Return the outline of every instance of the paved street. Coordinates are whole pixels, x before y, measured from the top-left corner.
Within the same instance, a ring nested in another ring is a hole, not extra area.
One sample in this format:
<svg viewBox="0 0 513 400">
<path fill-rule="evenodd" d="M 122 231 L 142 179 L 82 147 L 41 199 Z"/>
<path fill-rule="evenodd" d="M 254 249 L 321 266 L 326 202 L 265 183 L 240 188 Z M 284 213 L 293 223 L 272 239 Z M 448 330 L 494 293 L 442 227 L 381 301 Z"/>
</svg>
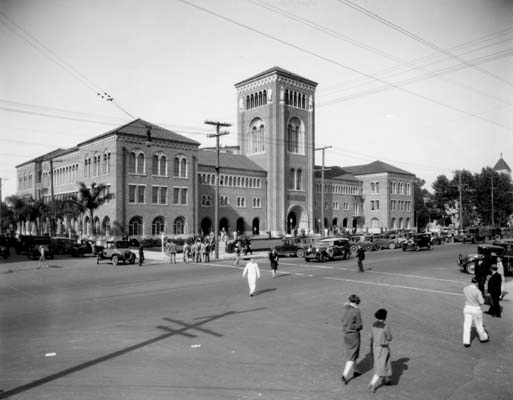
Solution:
<svg viewBox="0 0 513 400">
<path fill-rule="evenodd" d="M 306 263 L 303 259 L 281 258 L 278 278 L 272 279 L 267 259 L 258 259 L 263 276 L 257 284 L 258 296 L 249 297 L 247 283 L 241 276 L 243 264 L 236 268 L 231 259 L 207 264 L 172 265 L 156 262 L 144 266 L 97 264 L 93 258 L 51 260 L 49 269 L 36 270 L 37 262 L 14 257 L 0 263 L 0 367 L 0 399 L 177 399 L 181 400 L 214 399 L 445 399 L 458 400 L 513 399 L 513 280 L 507 283 L 510 294 L 503 303 L 503 319 L 484 318 L 492 341 L 483 345 L 475 337 L 469 350 L 462 346 L 462 290 L 471 277 L 458 271 L 456 264 L 457 254 L 475 251 L 474 245 L 450 244 L 419 252 L 388 250 L 366 254 L 365 266 L 371 270 L 358 274 L 355 259 L 324 263 Z M 368 352 L 368 336 L 374 313 L 380 306 L 389 309 L 388 321 L 393 335 L 392 345 L 393 386 L 380 387 L 375 394 L 368 393 L 367 385 L 372 375 Z M 344 386 L 339 379 L 344 361 L 340 325 L 341 307 L 351 293 L 359 294 L 364 325 L 360 369 L 365 373 Z"/>
</svg>

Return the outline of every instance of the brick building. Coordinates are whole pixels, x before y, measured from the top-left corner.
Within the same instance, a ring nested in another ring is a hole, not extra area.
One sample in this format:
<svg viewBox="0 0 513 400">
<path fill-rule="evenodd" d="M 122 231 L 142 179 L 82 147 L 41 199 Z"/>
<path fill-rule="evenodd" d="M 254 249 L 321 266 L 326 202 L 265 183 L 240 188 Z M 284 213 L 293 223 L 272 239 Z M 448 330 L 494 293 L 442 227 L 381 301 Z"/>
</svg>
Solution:
<svg viewBox="0 0 513 400">
<path fill-rule="evenodd" d="M 280 68 L 274 67 L 236 84 L 238 113 L 237 130 L 238 147 L 220 151 L 219 188 L 219 227 L 226 231 L 250 234 L 316 233 L 324 229 L 377 230 L 412 227 L 413 219 L 413 174 L 379 161 L 366 165 L 347 167 L 331 167 L 322 180 L 314 165 L 315 147 L 315 91 L 317 83 Z M 59 149 L 17 166 L 18 194 L 41 198 L 61 198 L 77 193 L 78 181 L 89 185 L 93 182 L 105 184 L 116 197 L 96 211 L 94 222 L 87 216 L 60 219 L 57 231 L 89 236 L 93 222 L 97 231 L 104 237 L 125 234 L 137 237 L 159 236 L 163 232 L 170 235 L 207 233 L 214 229 L 214 216 L 217 152 L 207 148 L 200 148 L 200 143 L 141 119 L 137 120 L 78 144 L 71 149 Z M 321 220 L 321 191 L 324 186 L 324 224 Z M 20 227 L 19 231 L 26 231 L 28 227 Z"/>
</svg>

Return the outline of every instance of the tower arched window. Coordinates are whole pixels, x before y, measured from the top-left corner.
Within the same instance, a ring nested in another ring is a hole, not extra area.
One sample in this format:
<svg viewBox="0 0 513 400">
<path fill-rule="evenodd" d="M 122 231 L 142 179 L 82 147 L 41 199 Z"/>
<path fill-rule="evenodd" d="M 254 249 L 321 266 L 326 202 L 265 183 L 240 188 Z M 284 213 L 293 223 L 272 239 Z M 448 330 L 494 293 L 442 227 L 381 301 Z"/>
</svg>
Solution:
<svg viewBox="0 0 513 400">
<path fill-rule="evenodd" d="M 179 155 L 175 157 L 174 162 L 174 172 L 173 172 L 175 177 L 184 177 L 184 178 L 188 176 L 187 165 L 187 158 L 183 155 Z"/>
<path fill-rule="evenodd" d="M 142 217 L 138 216 L 134 216 L 136 217 L 131 218 L 129 222 L 129 235 L 142 235 L 143 229 L 143 222 Z"/>
<path fill-rule="evenodd" d="M 303 186 L 303 177 L 302 170 L 300 169 L 298 169 L 296 175 L 296 190 L 302 190 Z"/>
<path fill-rule="evenodd" d="M 173 224 L 173 233 L 176 234 L 185 234 L 185 220 L 183 217 L 180 217 L 176 218 Z"/>
<path fill-rule="evenodd" d="M 251 96 L 247 95 L 246 100 L 246 109 L 249 109 L 250 107 L 250 97 Z"/>
<path fill-rule="evenodd" d="M 264 152 L 265 148 L 264 143 L 265 128 L 263 120 L 260 118 L 256 118 L 250 123 L 247 135 L 247 154 L 251 154 L 260 153 Z"/>
<path fill-rule="evenodd" d="M 287 139 L 287 148 L 289 152 L 294 153 L 300 154 L 304 154 L 304 144 L 305 140 L 304 135 L 304 125 L 300 119 L 294 116 L 290 121 L 288 126 Z"/>
<path fill-rule="evenodd" d="M 263 104 L 266 105 L 267 103 L 267 92 L 265 89 L 263 92 Z"/>
<path fill-rule="evenodd" d="M 291 189 L 295 189 L 296 173 L 295 169 L 293 168 L 291 168 L 290 171 L 290 179 L 289 188 Z"/>
<path fill-rule="evenodd" d="M 159 216 L 154 219 L 152 223 L 152 235 L 159 235 L 162 233 L 166 233 L 166 229 L 165 220 L 163 217 Z"/>
</svg>

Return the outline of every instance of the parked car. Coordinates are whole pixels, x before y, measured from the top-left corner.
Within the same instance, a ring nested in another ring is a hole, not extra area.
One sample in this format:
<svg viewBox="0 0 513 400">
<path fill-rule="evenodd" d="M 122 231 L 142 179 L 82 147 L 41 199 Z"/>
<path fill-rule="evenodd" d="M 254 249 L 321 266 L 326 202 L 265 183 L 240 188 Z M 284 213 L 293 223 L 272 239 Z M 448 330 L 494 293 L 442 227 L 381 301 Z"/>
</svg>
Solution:
<svg viewBox="0 0 513 400">
<path fill-rule="evenodd" d="M 65 237 L 51 237 L 50 244 L 53 250 L 54 254 L 60 255 L 65 254 L 71 254 L 72 249 L 76 242 L 75 240 Z"/>
<path fill-rule="evenodd" d="M 9 239 L 5 237 L 0 237 L 0 255 L 4 260 L 8 258 L 10 255 L 10 246 Z"/>
<path fill-rule="evenodd" d="M 404 241 L 401 245 L 403 251 L 410 250 L 414 250 L 418 251 L 424 248 L 430 251 L 432 247 L 431 240 L 431 234 L 422 233 L 420 234 L 413 234 L 408 240 Z"/>
<path fill-rule="evenodd" d="M 478 245 L 476 253 L 466 255 L 466 256 L 459 255 L 458 258 L 457 263 L 461 271 L 471 274 L 475 274 L 475 268 L 478 263 L 484 263 L 488 273 L 491 273 L 490 269 L 492 265 L 497 263 L 497 257 L 501 257 L 504 268 L 504 275 L 513 275 L 513 253 L 511 244 L 504 243 L 500 245 Z"/>
<path fill-rule="evenodd" d="M 388 249 L 393 249 L 398 248 L 400 243 L 396 237 L 390 236 L 387 234 L 375 234 L 368 237 L 366 236 L 367 241 L 372 242 L 375 250 Z"/>
<path fill-rule="evenodd" d="M 111 241 L 107 242 L 106 247 L 102 251 L 98 253 L 97 258 L 97 265 L 103 260 L 111 260 L 114 266 L 118 265 L 120 262 L 134 264 L 136 259 L 136 254 L 129 250 L 130 242 L 121 240 L 119 241 Z"/>
<path fill-rule="evenodd" d="M 40 256 L 40 246 L 42 245 L 45 249 L 46 256 L 51 259 L 55 258 L 50 236 L 42 236 L 20 235 L 17 242 L 16 247 L 16 254 L 27 254 L 29 259 L 38 259 Z"/>
<path fill-rule="evenodd" d="M 327 238 L 321 240 L 318 242 L 310 245 L 305 251 L 304 257 L 306 262 L 313 260 L 323 262 L 337 258 L 347 259 L 351 257 L 351 244 L 348 238 Z"/>
<path fill-rule="evenodd" d="M 374 245 L 374 243 L 368 240 L 365 235 L 353 235 L 350 237 L 351 245 L 351 251 L 354 255 L 355 254 L 357 250 L 357 246 L 359 245 L 367 252 L 373 251 L 378 249 L 378 247 Z"/>
<path fill-rule="evenodd" d="M 296 237 L 284 237 L 280 245 L 276 245 L 275 248 L 279 256 L 287 256 L 304 257 L 305 253 L 305 249 L 312 243 L 312 239 L 308 238 Z"/>
<path fill-rule="evenodd" d="M 99 252 L 103 250 L 103 247 L 94 245 L 91 241 L 82 239 L 80 243 L 74 243 L 73 247 L 71 248 L 70 253 L 72 256 L 77 257 L 83 256 L 89 254 L 97 255 Z"/>
</svg>

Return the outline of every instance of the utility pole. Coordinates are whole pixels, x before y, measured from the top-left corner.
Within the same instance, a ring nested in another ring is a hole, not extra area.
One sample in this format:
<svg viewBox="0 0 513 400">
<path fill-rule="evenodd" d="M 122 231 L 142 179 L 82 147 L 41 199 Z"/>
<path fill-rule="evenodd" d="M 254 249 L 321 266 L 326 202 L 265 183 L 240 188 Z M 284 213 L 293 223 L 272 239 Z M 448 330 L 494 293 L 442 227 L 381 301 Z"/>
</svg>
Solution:
<svg viewBox="0 0 513 400">
<path fill-rule="evenodd" d="M 328 149 L 332 148 L 332 146 L 323 146 L 325 147 L 316 148 L 315 151 L 322 151 L 322 157 L 321 178 L 321 228 L 320 226 L 321 232 L 321 237 L 325 236 L 324 235 L 324 218 L 325 220 L 324 211 L 325 206 L 324 203 L 325 203 L 324 196 L 324 174 L 325 170 L 330 170 L 325 168 L 325 150 Z"/>
<path fill-rule="evenodd" d="M 463 208 L 462 197 L 462 188 L 464 185 L 462 184 L 461 177 L 462 171 L 460 170 L 461 171 L 456 171 L 454 172 L 458 172 L 459 178 L 459 183 L 458 185 L 454 185 L 452 186 L 457 186 L 459 189 L 459 229 L 461 230 L 463 227 L 463 219 L 462 212 Z"/>
<path fill-rule="evenodd" d="M 492 228 L 495 228 L 494 215 L 494 187 L 493 176 L 492 174 L 491 181 L 491 222 Z"/>
<path fill-rule="evenodd" d="M 51 207 L 51 211 L 50 232 L 50 236 L 54 236 L 55 232 L 54 224 L 55 222 L 55 214 L 54 193 L 54 182 L 53 163 L 53 159 L 49 159 L 50 165 L 50 185 Z"/>
<path fill-rule="evenodd" d="M 2 179 L 0 176 L 0 236 L 2 232 Z"/>
<path fill-rule="evenodd" d="M 229 123 L 222 123 L 222 122 L 206 120 L 204 123 L 208 125 L 212 125 L 216 126 L 216 134 L 207 134 L 207 138 L 216 137 L 216 149 L 217 153 L 216 172 L 215 199 L 214 198 L 215 204 L 214 229 L 215 251 L 215 258 L 219 260 L 219 239 L 218 241 L 219 233 L 219 181 L 220 159 L 219 151 L 220 145 L 220 136 L 230 134 L 226 131 L 221 132 L 219 127 L 228 127 L 232 125 Z"/>
</svg>

